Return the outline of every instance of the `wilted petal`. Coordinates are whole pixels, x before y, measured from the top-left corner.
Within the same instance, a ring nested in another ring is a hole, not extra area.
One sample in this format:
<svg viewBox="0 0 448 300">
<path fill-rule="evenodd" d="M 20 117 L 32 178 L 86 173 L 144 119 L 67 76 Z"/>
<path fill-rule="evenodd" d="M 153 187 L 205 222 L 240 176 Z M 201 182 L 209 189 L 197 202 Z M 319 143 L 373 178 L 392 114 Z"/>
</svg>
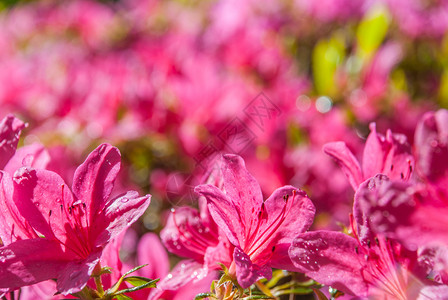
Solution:
<svg viewBox="0 0 448 300">
<path fill-rule="evenodd" d="M 90 214 L 87 218 L 92 222 L 97 212 L 102 209 L 110 195 L 113 188 L 113 184 L 120 169 L 121 157 L 117 148 L 107 144 L 102 144 L 89 154 L 86 160 L 75 171 L 73 182 L 73 193 L 77 199 L 83 199 L 89 209 Z"/>
<path fill-rule="evenodd" d="M 260 279 L 265 278 L 270 279 L 272 276 L 272 271 L 270 265 L 257 265 L 252 263 L 249 256 L 240 249 L 241 248 L 236 247 L 234 251 L 234 260 L 236 267 L 236 274 L 238 282 L 243 288 L 247 288 L 255 282 Z"/>
<path fill-rule="evenodd" d="M 43 238 L 36 238 L 17 241 L 7 246 L 0 248 L 0 288 L 9 288 L 14 289 L 26 285 L 30 285 L 42 281 L 57 277 L 70 259 L 72 259 L 71 255 L 62 251 L 60 244 L 56 241 Z"/>
<path fill-rule="evenodd" d="M 363 180 L 363 176 L 361 168 L 358 161 L 353 154 L 348 148 L 344 142 L 332 142 L 324 145 L 323 150 L 326 154 L 330 155 L 338 164 L 341 168 L 347 177 L 350 183 L 354 190 L 356 190 Z"/>
<path fill-rule="evenodd" d="M 7 115 L 0 123 L 0 169 L 4 170 L 3 169 L 10 159 L 14 154 L 16 150 L 19 138 L 20 131 L 26 126 L 23 122 L 16 118 L 12 115 Z"/>
<path fill-rule="evenodd" d="M 125 194 L 109 201 L 102 213 L 95 218 L 91 227 L 91 236 L 90 238 L 93 242 L 95 246 L 101 246 L 119 234 L 137 220 L 146 210 L 150 203 L 151 195 L 140 197 L 136 191 L 130 191 Z"/>
<path fill-rule="evenodd" d="M 295 239 L 289 251 L 291 259 L 299 272 L 301 272 L 321 283 L 332 287 L 352 295 L 365 296 L 367 293 L 367 285 L 363 280 L 361 257 L 356 252 L 358 245 L 357 240 L 342 233 L 329 231 L 316 231 L 301 234 Z"/>
</svg>

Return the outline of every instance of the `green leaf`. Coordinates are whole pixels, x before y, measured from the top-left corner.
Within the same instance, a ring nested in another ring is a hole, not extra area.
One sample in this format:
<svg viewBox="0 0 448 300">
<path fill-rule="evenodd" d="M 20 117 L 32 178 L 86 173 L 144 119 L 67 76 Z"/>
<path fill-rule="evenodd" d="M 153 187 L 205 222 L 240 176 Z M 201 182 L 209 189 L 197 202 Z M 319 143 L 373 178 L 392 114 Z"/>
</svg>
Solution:
<svg viewBox="0 0 448 300">
<path fill-rule="evenodd" d="M 212 297 L 216 299 L 217 298 L 213 295 L 215 294 L 207 293 L 201 293 L 197 295 L 194 299 L 195 300 L 200 300 L 208 297 Z"/>
<path fill-rule="evenodd" d="M 312 293 L 313 290 L 309 288 L 301 287 L 296 287 L 296 288 L 281 290 L 277 291 L 274 296 L 278 296 L 288 294 L 304 295 Z"/>
<path fill-rule="evenodd" d="M 126 293 L 132 292 L 146 288 L 152 288 L 156 287 L 156 283 L 161 279 L 156 279 L 136 287 L 125 289 L 119 291 L 114 293 L 113 296 L 120 295 Z"/>
<path fill-rule="evenodd" d="M 116 295 L 115 299 L 120 300 L 132 300 L 132 298 L 126 295 L 122 294 L 120 295 Z"/>
<path fill-rule="evenodd" d="M 145 265 L 138 266 L 125 273 L 125 274 L 121 276 L 119 280 L 110 288 L 106 291 L 105 296 L 115 294 L 121 284 L 127 275 L 128 275 L 148 265 L 149 264 L 143 264 Z M 157 281 L 159 280 L 158 278 Z"/>
<path fill-rule="evenodd" d="M 152 279 L 147 278 L 139 276 L 130 276 L 123 279 L 127 282 L 134 286 L 138 286 L 146 284 L 148 282 L 152 281 Z"/>
<path fill-rule="evenodd" d="M 331 97 L 334 97 L 338 89 L 336 85 L 335 78 L 336 71 L 339 65 L 343 62 L 345 54 L 345 47 L 344 40 L 336 34 L 329 40 L 320 40 L 313 49 L 312 58 L 312 68 L 316 92 L 321 95 L 327 95 Z"/>
<path fill-rule="evenodd" d="M 270 296 L 262 295 L 252 295 L 247 297 L 242 298 L 243 300 L 258 299 L 274 299 L 274 300 L 276 299 Z"/>
<path fill-rule="evenodd" d="M 285 275 L 285 272 L 282 270 L 274 270 L 273 273 L 271 280 L 270 280 L 265 284 L 268 289 L 273 288 L 278 282 L 281 279 L 286 276 Z M 286 275 L 287 277 L 289 274 Z"/>
<path fill-rule="evenodd" d="M 380 5 L 374 5 L 367 13 L 359 25 L 356 33 L 358 45 L 358 54 L 360 58 L 364 60 L 368 60 L 372 56 L 383 41 L 386 35 L 388 30 L 390 17 L 388 11 L 384 6 Z"/>
</svg>

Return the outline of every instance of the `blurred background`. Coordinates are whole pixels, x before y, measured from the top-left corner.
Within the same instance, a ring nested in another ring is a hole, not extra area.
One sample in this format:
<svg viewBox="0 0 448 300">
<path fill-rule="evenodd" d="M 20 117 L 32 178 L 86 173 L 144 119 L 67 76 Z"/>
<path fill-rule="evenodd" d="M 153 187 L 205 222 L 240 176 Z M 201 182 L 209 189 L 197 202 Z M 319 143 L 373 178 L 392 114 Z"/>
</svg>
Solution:
<svg viewBox="0 0 448 300">
<path fill-rule="evenodd" d="M 369 133 L 369 122 L 376 122 L 378 132 L 385 134 L 387 129 L 405 134 L 412 144 L 414 126 L 424 112 L 448 106 L 448 0 L 291 0 L 269 1 L 207 0 L 199 1 L 177 0 L 126 0 L 104 1 L 2 0 L 0 4 L 0 118 L 11 112 L 29 124 L 22 136 L 22 144 L 40 142 L 50 149 L 54 169 L 65 170 L 74 169 L 90 151 L 104 141 L 120 148 L 124 161 L 117 192 L 130 187 L 154 195 L 151 205 L 140 223 L 134 225 L 135 241 L 145 232 L 160 232 L 170 208 L 184 205 L 197 206 L 197 200 L 191 188 L 202 181 L 220 153 L 236 153 L 243 157 L 249 170 L 259 181 L 266 197 L 277 187 L 288 184 L 305 189 L 318 209 L 314 227 L 338 229 L 349 222 L 353 193 L 341 170 L 320 149 L 329 141 L 343 140 L 358 157 L 362 157 L 363 141 Z M 126 251 L 135 251 L 131 244 Z"/>
</svg>

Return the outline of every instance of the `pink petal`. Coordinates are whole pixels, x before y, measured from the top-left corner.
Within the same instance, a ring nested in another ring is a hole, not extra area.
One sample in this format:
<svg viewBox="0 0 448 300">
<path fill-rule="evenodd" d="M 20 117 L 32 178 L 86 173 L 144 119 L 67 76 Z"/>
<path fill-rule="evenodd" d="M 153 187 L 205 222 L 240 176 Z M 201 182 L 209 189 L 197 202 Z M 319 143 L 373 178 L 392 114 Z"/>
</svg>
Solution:
<svg viewBox="0 0 448 300">
<path fill-rule="evenodd" d="M 14 201 L 18 209 L 34 229 L 47 238 L 55 238 L 71 249 L 79 248 L 79 245 L 83 245 L 87 243 L 85 238 L 87 229 L 87 224 L 84 215 L 84 208 L 81 204 L 74 206 L 72 194 L 60 176 L 53 172 L 45 170 L 35 170 L 23 167 L 17 171 L 14 177 Z M 82 257 L 82 252 L 77 254 Z M 74 216 L 79 214 L 79 218 Z"/>
<path fill-rule="evenodd" d="M 259 185 L 255 178 L 249 173 L 245 166 L 244 160 L 238 155 L 227 154 L 223 156 L 221 167 L 223 178 L 223 188 L 230 201 L 232 201 L 239 216 L 242 229 L 245 230 L 245 235 L 248 236 L 251 228 L 251 221 L 258 215 L 258 211 L 263 201 L 263 196 Z"/>
<path fill-rule="evenodd" d="M 202 279 L 208 275 L 208 270 L 205 268 L 203 268 L 203 265 L 195 261 L 191 260 L 183 260 L 176 265 L 170 273 L 157 284 L 158 288 L 165 290 L 176 290 L 183 286 L 188 284 L 192 282 L 196 282 Z"/>
<path fill-rule="evenodd" d="M 386 137 L 377 133 L 375 123 L 371 123 L 369 127 L 371 131 L 366 141 L 362 163 L 363 173 L 363 178 L 366 179 L 374 176 L 379 173 L 387 175 L 393 179 L 408 179 L 412 170 L 414 162 L 410 146 L 407 142 L 406 137 L 403 135 L 394 134 L 389 130 Z"/>
<path fill-rule="evenodd" d="M 435 182 L 443 178 L 447 179 L 448 165 L 448 111 L 443 109 L 436 112 L 430 112 L 425 114 L 420 122 L 417 126 L 415 132 L 415 146 L 417 161 L 417 166 L 419 174 L 433 182 Z"/>
<path fill-rule="evenodd" d="M 90 239 L 95 246 L 101 246 L 103 245 L 126 229 L 142 215 L 150 204 L 151 195 L 147 195 L 142 197 L 138 197 L 138 193 L 135 191 L 130 191 L 125 194 L 109 201 L 104 209 L 93 221 L 91 228 Z"/>
<path fill-rule="evenodd" d="M 84 201 L 89 209 L 90 214 L 87 218 L 92 222 L 97 212 L 102 209 L 109 197 L 113 188 L 113 184 L 120 169 L 121 157 L 117 148 L 107 144 L 102 144 L 89 154 L 86 160 L 75 171 L 73 182 L 73 192 L 76 198 L 76 199 Z"/>
<path fill-rule="evenodd" d="M 20 240 L 7 246 L 0 248 L 0 288 L 9 288 L 13 289 L 32 284 L 42 281 L 57 277 L 70 260 L 70 255 L 63 252 L 59 243 L 55 241 L 43 238 L 38 238 L 34 239 Z"/>
<path fill-rule="evenodd" d="M 361 168 L 358 161 L 353 154 L 348 148 L 344 142 L 332 142 L 324 145 L 323 150 L 326 154 L 330 155 L 338 164 L 347 177 L 351 185 L 355 191 L 362 182 L 363 180 L 363 176 Z"/>
<path fill-rule="evenodd" d="M 272 276 L 272 268 L 268 265 L 257 265 L 252 263 L 249 256 L 245 253 L 239 248 L 235 246 L 234 255 L 234 260 L 236 267 L 236 274 L 238 282 L 243 288 L 247 288 L 258 280 L 264 278 L 270 279 Z"/>
<path fill-rule="evenodd" d="M 163 278 L 168 274 L 170 267 L 168 255 L 165 249 L 161 243 L 157 235 L 153 233 L 147 233 L 141 237 L 138 246 L 137 252 L 139 265 L 145 264 L 149 264 L 148 266 L 144 267 L 141 271 L 142 276 L 153 279 L 158 278 Z"/>
<path fill-rule="evenodd" d="M 39 236 L 34 231 L 27 221 L 19 212 L 13 200 L 13 183 L 12 179 L 8 173 L 0 171 L 0 237 L 3 245 L 8 245 L 17 240 L 32 238 L 36 238 Z"/>
<path fill-rule="evenodd" d="M 37 169 L 45 169 L 48 164 L 50 160 L 50 156 L 44 146 L 40 144 L 33 144 L 31 145 L 22 147 L 17 150 L 14 156 L 13 156 L 5 167 L 4 170 L 10 174 L 13 175 L 16 170 L 23 166 L 36 168 Z"/>
<path fill-rule="evenodd" d="M 281 224 L 273 234 L 277 243 L 291 243 L 295 236 L 296 236 L 300 233 L 307 231 L 314 221 L 315 208 L 312 202 L 307 196 L 305 192 L 292 186 L 285 186 L 275 190 L 269 198 L 265 202 L 266 211 L 268 216 L 267 224 L 273 223 L 277 217 L 281 214 L 283 209 L 285 209 L 285 218 Z M 286 196 L 288 200 L 284 200 Z"/>
<path fill-rule="evenodd" d="M 67 264 L 64 269 L 59 274 L 57 278 L 57 290 L 61 293 L 65 295 L 78 292 L 83 289 L 86 285 L 95 267 L 98 263 L 100 259 L 102 249 L 98 248 L 97 247 L 96 251 L 92 252 L 89 257 L 83 260 L 72 261 Z"/>
<path fill-rule="evenodd" d="M 357 240 L 342 233 L 329 231 L 316 231 L 301 234 L 295 239 L 289 251 L 290 256 L 298 271 L 304 273 L 320 283 L 331 286 L 346 293 L 353 295 L 364 296 L 367 294 L 367 284 L 364 282 L 362 272 L 362 257 L 355 252 L 358 245 Z"/>
<path fill-rule="evenodd" d="M 231 243 L 236 246 L 240 246 L 240 243 L 244 242 L 245 236 L 245 230 L 243 226 L 242 216 L 228 196 L 224 194 L 221 190 L 214 186 L 210 185 L 200 185 L 195 188 L 195 192 L 206 198 L 210 213 L 218 227 L 222 229 Z"/>
<path fill-rule="evenodd" d="M 20 300 L 36 300 L 34 299 L 47 300 L 61 299 L 66 298 L 61 295 L 54 295 L 57 293 L 56 284 L 53 280 L 48 280 L 29 286 L 25 286 L 21 288 L 20 293 Z"/>
<path fill-rule="evenodd" d="M 359 207 L 365 216 L 368 216 L 369 224 L 375 232 L 381 232 L 386 234 L 390 237 L 395 238 L 412 250 L 416 250 L 419 245 L 447 245 L 448 241 L 448 234 L 446 230 L 448 226 L 448 221 L 446 217 L 448 213 L 448 208 L 446 207 L 433 204 L 434 199 L 431 195 L 428 203 L 422 201 L 422 195 L 408 184 L 401 182 L 395 182 L 384 180 L 378 180 L 379 175 L 364 183 L 364 187 L 360 188 L 355 198 L 355 207 Z M 365 240 L 366 233 L 361 234 Z"/>
<path fill-rule="evenodd" d="M 230 244 L 228 240 L 223 237 L 220 241 L 217 246 L 208 246 L 204 256 L 204 265 L 211 269 L 221 269 L 221 267 L 218 263 L 224 264 L 225 266 L 229 267 L 233 260 L 233 253 L 234 247 Z"/>
<path fill-rule="evenodd" d="M 387 197 L 393 197 L 394 195 L 388 192 L 385 186 L 390 182 L 387 176 L 380 174 L 367 180 L 361 184 L 355 194 L 355 198 L 353 206 L 353 215 L 357 226 L 356 230 L 360 241 L 365 244 L 373 241 L 375 235 L 371 228 L 372 216 L 366 203 L 377 203 L 384 194 L 387 194 Z"/>
<path fill-rule="evenodd" d="M 438 286 L 427 286 L 421 289 L 419 294 L 416 300 L 430 300 L 428 299 L 435 300 L 447 300 L 448 298 L 448 286 L 446 285 L 442 285 Z"/>
<path fill-rule="evenodd" d="M 16 150 L 19 138 L 19 135 L 22 129 L 25 128 L 25 124 L 21 121 L 12 115 L 7 115 L 0 123 L 0 169 L 4 170 L 3 169 L 10 159 L 14 154 Z"/>
<path fill-rule="evenodd" d="M 171 211 L 168 217 L 166 225 L 160 234 L 162 241 L 169 251 L 182 257 L 191 258 L 202 262 L 207 247 L 214 246 L 218 243 L 218 237 L 205 226 L 204 226 L 197 210 L 189 207 L 182 207 Z"/>
</svg>

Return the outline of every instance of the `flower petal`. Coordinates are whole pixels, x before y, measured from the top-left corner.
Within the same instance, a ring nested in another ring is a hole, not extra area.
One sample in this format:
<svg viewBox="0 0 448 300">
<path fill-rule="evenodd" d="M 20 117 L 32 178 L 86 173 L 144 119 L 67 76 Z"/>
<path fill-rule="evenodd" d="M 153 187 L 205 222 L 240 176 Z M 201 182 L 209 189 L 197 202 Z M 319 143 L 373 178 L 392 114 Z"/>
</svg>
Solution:
<svg viewBox="0 0 448 300">
<path fill-rule="evenodd" d="M 392 179 L 407 179 L 410 177 L 414 164 L 414 160 L 411 152 L 411 148 L 404 135 L 394 134 L 389 130 L 387 132 L 386 137 L 377 133 L 375 122 L 369 125 L 371 132 L 367 138 L 364 150 L 362 163 L 363 177 L 365 179 L 372 177 L 379 173 L 385 174 Z"/>
<path fill-rule="evenodd" d="M 12 179 L 8 173 L 0 171 L 0 237 L 3 245 L 8 245 L 17 240 L 32 238 L 36 238 L 39 236 L 34 231 L 27 221 L 19 212 L 13 200 L 13 183 Z"/>
<path fill-rule="evenodd" d="M 247 288 L 258 280 L 264 278 L 270 279 L 272 276 L 272 270 L 269 264 L 261 265 L 257 265 L 252 262 L 247 254 L 242 251 L 239 247 L 235 247 L 233 256 L 236 267 L 236 274 L 238 282 L 243 288 Z"/>
<path fill-rule="evenodd" d="M 36 143 L 31 145 L 22 147 L 17 150 L 15 154 L 10 160 L 5 167 L 4 170 L 10 174 L 13 175 L 16 170 L 23 166 L 36 168 L 37 169 L 45 169 L 50 161 L 50 156 L 44 146 Z"/>
<path fill-rule="evenodd" d="M 73 182 L 73 193 L 77 199 L 84 201 L 89 209 L 90 214 L 88 218 L 91 222 L 95 217 L 97 212 L 102 209 L 109 197 L 113 188 L 113 184 L 120 169 L 121 157 L 117 148 L 107 144 L 102 144 L 89 154 L 87 158 L 75 171 Z"/>
<path fill-rule="evenodd" d="M 250 230 L 250 236 L 248 237 L 247 246 L 244 251 L 249 254 L 255 264 L 263 264 L 270 259 L 275 248 L 278 244 L 291 244 L 292 240 L 300 233 L 305 232 L 311 225 L 314 218 L 315 208 L 304 192 L 291 186 L 285 186 L 274 191 L 274 193 L 264 202 L 261 213 L 256 217 Z"/>
<path fill-rule="evenodd" d="M 299 271 L 319 282 L 337 289 L 352 295 L 365 296 L 367 293 L 367 284 L 364 282 L 362 272 L 362 258 L 355 252 L 358 244 L 355 239 L 339 232 L 325 231 L 316 231 L 301 234 L 295 239 L 289 251 L 291 259 Z"/>
<path fill-rule="evenodd" d="M 88 230 L 86 221 L 84 215 L 84 208 L 81 204 L 74 206 L 72 193 L 59 175 L 53 172 L 45 170 L 36 170 L 23 167 L 14 174 L 14 201 L 21 214 L 29 223 L 34 229 L 47 238 L 55 238 L 68 247 L 73 249 L 86 243 L 85 236 L 82 232 Z M 77 254 L 82 256 L 82 252 Z"/>
<path fill-rule="evenodd" d="M 223 178 L 223 188 L 230 201 L 232 201 L 235 208 L 240 218 L 240 222 L 244 231 L 246 236 L 248 236 L 251 228 L 251 223 L 257 215 L 263 201 L 263 197 L 260 186 L 256 180 L 248 171 L 245 166 L 244 160 L 238 155 L 227 154 L 223 156 L 221 167 Z"/>
<path fill-rule="evenodd" d="M 194 259 L 198 261 L 202 261 L 207 247 L 214 246 L 218 243 L 218 238 L 214 232 L 210 232 L 208 227 L 204 226 L 197 210 L 189 207 L 182 207 L 171 211 L 168 217 L 166 225 L 160 234 L 162 241 L 169 251 L 180 256 Z"/>
<path fill-rule="evenodd" d="M 119 234 L 137 220 L 146 210 L 150 203 L 151 195 L 148 195 L 140 197 L 136 191 L 129 191 L 129 192 L 110 201 L 108 203 L 104 209 L 93 221 L 91 228 L 90 238 L 94 243 L 95 246 L 101 246 Z"/>
<path fill-rule="evenodd" d="M 221 190 L 214 186 L 210 185 L 200 185 L 195 188 L 195 192 L 202 196 L 204 196 L 207 201 L 210 213 L 219 228 L 221 228 L 229 240 L 233 245 L 238 246 L 245 241 L 245 234 L 242 222 L 242 217 L 232 201 Z"/>
<path fill-rule="evenodd" d="M 149 264 L 148 266 L 140 270 L 140 274 L 145 277 L 153 279 L 157 278 L 161 278 L 165 277 L 168 273 L 170 268 L 169 259 L 166 251 L 161 243 L 159 238 L 156 234 L 152 233 L 147 233 L 142 236 L 139 242 L 137 252 L 139 265 L 145 264 Z"/>
<path fill-rule="evenodd" d="M 102 248 L 96 248 L 87 258 L 82 260 L 70 261 L 60 273 L 57 279 L 57 290 L 61 293 L 65 295 L 78 292 L 84 288 L 88 281 L 95 267 L 98 263 L 102 252 Z"/>
<path fill-rule="evenodd" d="M 16 150 L 19 138 L 20 131 L 27 125 L 20 120 L 16 118 L 12 115 L 7 115 L 0 123 L 0 169 L 4 170 L 3 169 L 10 159 L 14 154 Z"/>
<path fill-rule="evenodd" d="M 64 253 L 61 248 L 60 244 L 56 241 L 43 238 L 36 238 L 17 241 L 7 246 L 0 248 L 0 288 L 9 288 L 13 289 L 32 284 L 42 281 L 57 277 L 71 258 L 69 253 Z"/>
<path fill-rule="evenodd" d="M 420 174 L 432 182 L 436 182 L 440 179 L 447 178 L 448 166 L 448 111 L 446 110 L 442 109 L 436 112 L 429 112 L 425 114 L 419 124 L 417 125 L 415 133 L 415 146 L 417 161 L 417 167 Z"/>
<path fill-rule="evenodd" d="M 353 154 L 348 148 L 344 142 L 332 142 L 324 145 L 323 151 L 334 159 L 338 164 L 347 177 L 351 185 L 355 191 L 362 182 L 363 180 L 363 176 L 361 168 L 358 161 Z"/>
</svg>

